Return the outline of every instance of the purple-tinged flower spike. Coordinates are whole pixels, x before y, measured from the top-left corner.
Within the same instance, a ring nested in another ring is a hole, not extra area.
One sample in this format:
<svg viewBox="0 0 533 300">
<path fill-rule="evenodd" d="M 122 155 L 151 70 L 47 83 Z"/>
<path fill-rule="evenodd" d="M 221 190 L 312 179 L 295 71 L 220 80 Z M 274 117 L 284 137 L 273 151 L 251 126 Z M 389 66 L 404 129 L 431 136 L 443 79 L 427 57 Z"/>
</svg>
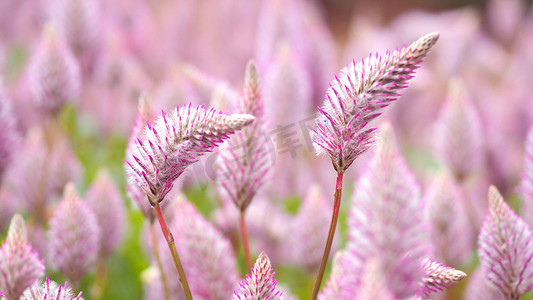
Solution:
<svg viewBox="0 0 533 300">
<path fill-rule="evenodd" d="M 521 215 L 524 220 L 531 226 L 533 226 L 533 127 L 531 127 L 528 133 L 525 144 L 525 152 L 524 167 L 523 172 L 519 186 L 517 189 L 518 193 L 521 195 L 522 199 Z"/>
<path fill-rule="evenodd" d="M 486 279 L 499 289 L 507 299 L 519 299 L 519 297 L 529 291 L 533 286 L 533 242 L 532 244 L 533 234 L 528 225 L 518 216 L 515 213 L 503 199 L 496 187 L 491 186 L 488 193 L 489 209 L 481 229 L 478 242 L 478 249 L 481 265 L 486 271 Z"/>
<path fill-rule="evenodd" d="M 296 216 L 290 224 L 289 231 L 286 241 L 289 246 L 284 249 L 290 253 L 290 260 L 298 265 L 305 267 L 310 273 L 318 268 L 323 253 L 324 243 L 328 233 L 328 228 L 324 226 L 330 219 L 332 208 L 327 200 L 318 184 L 314 184 L 310 188 Z M 335 252 L 335 242 L 331 249 Z"/>
<path fill-rule="evenodd" d="M 198 212 L 192 204 L 183 199 L 176 203 L 176 209 L 171 228 L 175 235 L 176 245 L 186 271 L 190 288 L 194 298 L 209 299 L 227 299 L 240 279 L 235 268 L 236 260 L 230 242 L 210 223 Z M 172 263 L 169 251 L 161 251 L 162 264 L 169 267 L 164 269 L 165 274 L 176 274 L 168 278 L 176 278 L 178 275 Z"/>
<path fill-rule="evenodd" d="M 38 254 L 32 250 L 32 246 L 28 243 L 26 230 L 23 219 L 20 215 L 16 214 L 12 219 L 7 236 L 5 241 L 0 249 L 0 290 L 2 290 L 8 300 L 14 300 L 19 298 L 25 290 L 33 284 L 44 272 L 44 266 L 43 261 L 39 260 Z"/>
<path fill-rule="evenodd" d="M 428 297 L 432 293 L 445 290 L 453 286 L 464 279 L 467 275 L 463 272 L 447 266 L 439 262 L 432 259 L 426 259 L 423 268 L 426 274 L 422 279 L 423 289 L 419 294 Z"/>
<path fill-rule="evenodd" d="M 482 166 L 484 154 L 483 147 L 482 128 L 478 114 L 474 107 L 471 103 L 465 89 L 458 80 L 452 80 L 449 85 L 447 101 L 441 110 L 439 118 L 436 124 L 435 133 L 435 142 L 436 152 L 442 161 L 453 173 L 456 178 L 461 181 L 478 170 Z"/>
<path fill-rule="evenodd" d="M 51 280 L 47 277 L 45 282 L 41 284 L 37 282 L 27 290 L 24 293 L 21 300 L 83 300 L 81 291 L 78 295 L 75 295 L 71 288 L 66 283 L 62 286 Z"/>
<path fill-rule="evenodd" d="M 97 219 L 94 213 L 88 205 L 79 197 L 73 184 L 69 182 L 65 187 L 63 197 L 51 219 L 48 232 L 49 246 L 49 261 L 65 274 L 70 281 L 75 283 L 88 271 L 95 265 L 99 249 L 100 233 L 101 229 L 99 228 Z"/>
<path fill-rule="evenodd" d="M 462 263 L 471 255 L 474 245 L 475 235 L 467 215 L 465 199 L 460 187 L 451 174 L 447 171 L 444 171 L 435 176 L 424 197 L 425 205 L 426 218 L 429 223 L 429 237 L 432 243 L 434 250 L 433 256 L 451 265 L 458 265 Z"/>
<path fill-rule="evenodd" d="M 162 116 L 158 118 L 154 126 L 148 125 L 144 131 L 144 136 L 136 141 L 137 148 L 132 155 L 134 162 L 127 162 L 130 184 L 136 184 L 142 189 L 152 206 L 162 201 L 172 188 L 175 180 L 184 172 L 186 167 L 197 161 L 199 157 L 211 151 L 236 131 L 253 122 L 254 117 L 246 114 L 225 114 L 212 109 L 207 110 L 202 106 L 194 108 L 189 105 L 176 110 L 169 114 L 162 112 Z"/>
<path fill-rule="evenodd" d="M 506 298 L 493 284 L 488 281 L 486 277 L 487 271 L 480 265 L 469 277 L 468 283 L 464 293 L 463 299 L 472 299 L 495 300 L 506 300 Z"/>
<path fill-rule="evenodd" d="M 15 119 L 13 114 L 11 110 L 11 105 L 10 101 L 4 91 L 2 82 L 0 78 L 0 128 L 2 129 L 0 132 L 0 140 L 2 141 L 0 144 L 0 183 L 2 182 L 2 178 L 6 170 L 12 159 L 14 153 L 19 141 L 19 136 L 16 130 L 15 125 Z"/>
<path fill-rule="evenodd" d="M 409 169 L 396 144 L 390 124 L 384 123 L 378 140 L 378 144 L 368 168 L 359 181 L 353 197 L 351 213 L 348 220 L 349 230 L 348 237 L 349 241 L 347 249 L 349 254 L 355 262 L 351 272 L 357 275 L 363 274 L 367 260 L 373 258 L 378 259 L 384 273 L 386 286 L 393 295 L 398 298 L 410 297 L 419 291 L 419 282 L 423 275 L 422 266 L 429 247 L 424 226 L 424 218 L 420 213 L 423 209 L 420 188 L 416 181 L 415 176 Z M 358 277 L 352 282 L 355 287 L 360 286 L 362 278 Z"/>
<path fill-rule="evenodd" d="M 41 108 L 45 111 L 54 114 L 58 112 L 65 103 L 78 100 L 80 91 L 80 72 L 78 63 L 68 47 L 55 32 L 51 26 L 47 25 L 44 30 L 40 45 L 37 49 L 33 56 L 29 66 L 29 75 L 30 85 L 36 101 Z"/>
<path fill-rule="evenodd" d="M 371 259 L 367 261 L 364 272 L 362 275 L 362 281 L 361 288 L 358 290 L 356 299 L 361 300 L 373 300 L 377 299 L 386 300 L 393 300 L 397 299 L 389 290 L 385 281 L 385 276 L 378 259 Z"/>
<path fill-rule="evenodd" d="M 353 262 L 354 264 L 352 257 L 345 251 L 337 251 L 333 259 L 332 268 L 330 278 L 320 293 L 317 299 L 324 300 L 334 299 L 343 300 L 349 300 L 353 295 L 357 293 L 358 288 L 353 285 L 354 276 L 359 276 L 359 274 L 354 274 L 352 270 Z"/>
<path fill-rule="evenodd" d="M 271 171 L 273 163 L 269 156 L 270 154 L 267 145 L 267 139 L 266 126 L 264 114 L 263 103 L 257 70 L 254 62 L 250 61 L 247 66 L 246 71 L 242 97 L 239 103 L 239 113 L 248 114 L 253 115 L 256 119 L 254 123 L 238 132 L 226 143 L 221 147 L 220 156 L 217 171 L 217 179 L 220 184 L 220 188 L 221 196 L 234 202 L 238 209 L 244 212 L 256 194 L 259 189 L 269 178 L 269 171 Z"/>
<path fill-rule="evenodd" d="M 367 123 L 379 116 L 383 108 L 389 105 L 400 96 L 399 91 L 407 86 L 408 80 L 412 78 L 415 70 L 439 38 L 439 33 L 430 33 L 420 38 L 409 46 L 393 52 L 388 52 L 383 56 L 375 54 L 357 64 L 355 60 L 340 72 L 330 84 L 324 104 L 316 121 L 316 126 L 313 130 L 312 138 L 317 152 L 327 154 L 331 157 L 335 170 L 339 173 L 343 173 L 353 162 L 360 155 L 369 149 L 372 142 L 374 129 L 365 129 Z"/>
<path fill-rule="evenodd" d="M 104 259 L 115 250 L 123 238 L 125 226 L 125 209 L 123 200 L 119 191 L 107 171 L 100 171 L 95 182 L 90 186 L 85 198 L 88 205 L 95 214 L 100 228 L 106 230 L 101 230 L 99 252 L 99 258 Z"/>
<path fill-rule="evenodd" d="M 90 72 L 96 58 L 102 38 L 101 29 L 99 2 L 94 0 L 56 0 L 52 6 L 51 16 L 58 31 L 64 38 L 76 56 L 81 65 L 84 72 Z"/>
<path fill-rule="evenodd" d="M 273 300 L 281 300 L 283 292 L 276 288 L 277 281 L 274 278 L 275 273 L 272 268 L 269 258 L 264 252 L 261 252 L 256 261 L 251 274 L 246 274 L 246 279 L 241 282 L 237 290 L 234 290 L 234 294 L 231 300 L 260 300 L 264 299 Z"/>
</svg>

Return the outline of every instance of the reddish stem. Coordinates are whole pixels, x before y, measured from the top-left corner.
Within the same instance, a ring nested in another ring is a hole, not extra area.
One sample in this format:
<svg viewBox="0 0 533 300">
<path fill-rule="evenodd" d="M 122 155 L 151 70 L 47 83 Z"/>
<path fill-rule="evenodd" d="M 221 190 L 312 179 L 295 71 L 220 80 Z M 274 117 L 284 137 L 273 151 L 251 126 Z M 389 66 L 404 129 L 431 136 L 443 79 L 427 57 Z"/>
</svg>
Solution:
<svg viewBox="0 0 533 300">
<path fill-rule="evenodd" d="M 176 267 L 179 274 L 180 280 L 187 300 L 193 300 L 192 296 L 186 277 L 184 270 L 180 261 L 174 241 L 174 239 L 171 233 L 168 229 L 167 225 L 164 219 L 159 203 L 156 203 L 153 207 L 155 210 L 157 218 L 160 224 L 161 228 L 166 240 L 169 247 Z"/>
<path fill-rule="evenodd" d="M 252 266 L 251 254 L 250 253 L 249 242 L 246 225 L 244 215 L 245 217 L 245 213 L 244 210 L 240 210 L 240 224 L 242 236 L 242 241 L 244 249 L 248 270 L 251 270 Z"/>
<path fill-rule="evenodd" d="M 333 213 L 331 221 L 327 240 L 319 270 L 318 274 L 311 299 L 316 300 L 317 298 L 320 287 L 327 263 L 333 240 L 336 228 L 340 208 L 342 192 L 342 187 L 343 173 L 337 173 L 337 177 L 336 188 L 334 196 L 334 206 Z"/>
</svg>

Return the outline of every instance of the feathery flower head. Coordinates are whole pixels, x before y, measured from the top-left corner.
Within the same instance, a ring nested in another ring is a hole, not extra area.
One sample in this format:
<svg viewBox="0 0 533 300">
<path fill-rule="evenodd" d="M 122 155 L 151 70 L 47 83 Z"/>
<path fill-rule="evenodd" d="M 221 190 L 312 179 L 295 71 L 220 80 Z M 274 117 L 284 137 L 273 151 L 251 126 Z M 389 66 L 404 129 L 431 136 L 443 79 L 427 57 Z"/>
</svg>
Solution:
<svg viewBox="0 0 533 300">
<path fill-rule="evenodd" d="M 57 113 L 64 104 L 70 101 L 77 101 L 80 91 L 80 71 L 78 63 L 68 47 L 57 35 L 51 25 L 47 25 L 44 30 L 40 45 L 37 49 L 33 57 L 29 66 L 29 78 L 32 90 L 36 101 L 44 110 L 53 114 Z"/>
<path fill-rule="evenodd" d="M 44 267 L 43 263 L 39 258 L 37 253 L 33 251 L 32 247 L 27 241 L 27 235 L 23 219 L 20 215 L 16 214 L 12 219 L 7 236 L 6 240 L 0 249 L 0 290 L 4 291 L 6 299 L 18 299 L 26 289 L 32 285 L 44 272 Z"/>
<path fill-rule="evenodd" d="M 423 268 L 426 274 L 422 279 L 423 289 L 420 294 L 428 298 L 431 293 L 447 289 L 456 284 L 465 278 L 466 274 L 463 272 L 447 266 L 439 262 L 429 258 L 424 263 Z"/>
<path fill-rule="evenodd" d="M 154 205 L 162 201 L 172 188 L 175 180 L 184 172 L 186 167 L 197 161 L 199 157 L 212 150 L 236 131 L 253 122 L 254 117 L 246 114 L 225 114 L 212 109 L 207 110 L 202 106 L 193 109 L 191 105 L 179 108 L 169 114 L 162 112 L 162 116 L 157 119 L 155 126 L 147 125 L 144 131 L 144 135 L 136 141 L 137 148 L 132 155 L 134 162 L 127 162 L 130 184 L 137 184 L 147 196 L 150 204 Z"/>
<path fill-rule="evenodd" d="M 383 300 L 394 300 L 399 298 L 394 296 L 388 288 L 386 283 L 384 273 L 378 259 L 373 258 L 368 260 L 366 264 L 365 269 L 362 275 L 362 280 L 361 287 L 357 293 L 356 299 L 361 300 L 374 300 L 378 299 Z"/>
<path fill-rule="evenodd" d="M 486 216 L 480 232 L 478 244 L 478 249 L 482 267 L 486 270 L 486 279 L 495 286 L 509 299 L 517 299 L 522 295 L 529 291 L 533 286 L 533 245 L 532 243 L 533 235 L 527 224 L 518 216 L 515 213 L 503 199 L 496 187 L 490 186 L 488 194 L 489 206 L 489 210 Z"/>
<path fill-rule="evenodd" d="M 457 265 L 462 263 L 471 255 L 473 243 L 475 237 L 469 220 L 465 206 L 465 198 L 458 183 L 455 180 L 452 174 L 446 170 L 435 176 L 426 193 L 424 196 L 426 217 L 429 223 L 429 237 L 432 242 L 434 249 L 434 255 L 446 263 L 453 265 Z"/>
<path fill-rule="evenodd" d="M 360 155 L 369 149 L 372 142 L 374 129 L 365 129 L 367 123 L 379 116 L 383 108 L 387 107 L 400 96 L 399 91 L 407 86 L 408 80 L 412 78 L 415 70 L 439 38 L 439 33 L 430 33 L 420 38 L 409 46 L 393 52 L 388 52 L 383 56 L 378 54 L 372 55 L 356 64 L 354 59 L 353 63 L 342 69 L 340 75 L 335 77 L 330 84 L 323 107 L 319 109 L 320 113 L 316 120 L 316 126 L 313 130 L 312 137 L 317 152 L 327 154 L 331 157 L 335 170 L 339 173 L 343 173 L 353 162 Z"/>
<path fill-rule="evenodd" d="M 232 247 L 228 239 L 221 234 L 216 228 L 197 211 L 193 204 L 187 201 L 183 197 L 175 202 L 176 206 L 171 229 L 174 234 L 177 248 L 184 267 L 187 272 L 187 277 L 192 294 L 196 297 L 207 299 L 227 299 L 231 293 L 231 289 L 238 283 L 239 279 L 235 266 L 236 264 L 236 259 L 232 251 Z M 162 256 L 168 255 L 169 266 L 174 270 L 165 270 L 166 274 L 171 271 L 177 278 L 178 275 L 172 261 L 169 251 L 166 251 Z M 162 244 L 160 249 L 164 249 Z"/>
<path fill-rule="evenodd" d="M 469 277 L 468 283 L 464 293 L 463 299 L 476 299 L 499 300 L 504 300 L 508 299 L 490 282 L 486 278 L 487 271 L 480 265 Z"/>
<path fill-rule="evenodd" d="M 483 161 L 482 129 L 479 117 L 464 88 L 458 80 L 452 80 L 449 85 L 448 91 L 447 102 L 443 107 L 441 111 L 440 116 L 436 124 L 435 141 L 436 150 L 441 160 L 454 174 L 458 180 L 461 180 L 479 169 Z"/>
<path fill-rule="evenodd" d="M 323 300 L 335 299 L 342 300 L 350 300 L 353 295 L 357 293 L 358 287 L 353 284 L 356 280 L 356 277 L 361 275 L 359 274 L 355 274 L 352 267 L 354 261 L 347 251 L 337 251 L 333 259 L 331 275 L 328 281 L 320 293 L 318 299 Z"/>
<path fill-rule="evenodd" d="M 96 262 L 97 256 L 99 250 L 100 230 L 95 214 L 87 204 L 79 197 L 73 184 L 69 182 L 65 187 L 63 197 L 51 219 L 48 233 L 49 245 L 49 260 L 53 264 L 73 282 L 77 282 L 85 273 L 93 267 Z"/>
<path fill-rule="evenodd" d="M 67 286 L 67 284 L 65 281 L 64 287 L 51 280 L 47 277 L 45 282 L 41 284 L 37 282 L 27 290 L 24 293 L 22 300 L 83 300 L 81 291 L 76 297 L 71 288 Z"/>
<path fill-rule="evenodd" d="M 351 272 L 355 274 L 363 274 L 368 259 L 377 258 L 385 276 L 385 281 L 390 292 L 397 298 L 402 298 L 411 296 L 419 290 L 419 280 L 423 277 L 422 265 L 427 253 L 428 246 L 423 217 L 419 212 L 423 209 L 421 198 L 420 188 L 416 181 L 414 174 L 410 171 L 395 142 L 391 125 L 387 123 L 381 126 L 382 131 L 378 139 L 378 144 L 368 168 L 359 181 L 352 201 L 353 205 L 348 221 L 349 229 L 348 253 L 355 262 Z M 356 287 L 360 285 L 361 278 L 357 278 L 353 284 Z"/>
<path fill-rule="evenodd" d="M 125 209 L 121 195 L 111 178 L 108 172 L 104 171 L 100 171 L 97 176 L 96 180 L 90 187 L 85 197 L 88 205 L 95 214 L 99 227 L 106 230 L 101 230 L 99 257 L 104 258 L 114 251 L 121 241 L 124 234 L 125 224 Z"/>
<path fill-rule="evenodd" d="M 533 127 L 531 127 L 528 133 L 525 144 L 525 151 L 524 168 L 520 183 L 517 189 L 522 198 L 522 202 L 521 213 L 523 219 L 531 226 L 533 226 Z"/>
<path fill-rule="evenodd" d="M 230 140 L 221 147 L 220 156 L 217 171 L 217 178 L 220 183 L 220 191 L 223 197 L 232 200 L 240 210 L 244 211 L 248 206 L 259 189 L 268 178 L 268 174 L 271 169 L 272 163 L 269 158 L 269 153 L 267 143 L 266 123 L 263 114 L 263 104 L 257 70 L 253 61 L 250 61 L 247 66 L 246 71 L 242 97 L 240 101 L 240 113 L 253 115 L 256 119 L 253 124 L 236 133 Z"/>
<path fill-rule="evenodd" d="M 276 288 L 277 281 L 274 278 L 275 273 L 272 268 L 269 258 L 264 252 L 261 252 L 256 261 L 252 270 L 252 274 L 247 274 L 245 279 L 239 285 L 238 290 L 234 290 L 234 294 L 231 300 L 261 300 L 265 299 L 272 300 L 281 300 L 283 292 L 277 289 Z"/>
</svg>

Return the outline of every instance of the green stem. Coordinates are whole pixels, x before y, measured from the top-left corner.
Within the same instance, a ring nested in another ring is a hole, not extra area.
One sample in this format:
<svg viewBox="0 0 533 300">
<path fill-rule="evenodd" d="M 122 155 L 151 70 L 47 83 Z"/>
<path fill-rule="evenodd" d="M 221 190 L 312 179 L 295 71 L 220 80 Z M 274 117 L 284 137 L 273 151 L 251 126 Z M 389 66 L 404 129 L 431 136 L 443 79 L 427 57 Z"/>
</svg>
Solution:
<svg viewBox="0 0 533 300">
<path fill-rule="evenodd" d="M 159 253 L 157 240 L 156 237 L 154 229 L 153 223 L 149 224 L 150 229 L 150 233 L 153 247 L 154 255 L 156 259 L 157 264 L 160 271 L 160 274 L 166 300 L 170 300 L 170 297 L 167 283 L 165 274 L 164 273 Z"/>
<path fill-rule="evenodd" d="M 192 296 L 186 277 L 183 267 L 179 258 L 175 244 L 174 239 L 170 231 L 169 231 L 165 221 L 159 203 L 157 203 L 152 207 L 155 209 L 156 215 L 170 250 L 176 267 L 179 274 L 180 280 L 187 300 L 193 300 Z"/>
<path fill-rule="evenodd" d="M 249 272 L 252 268 L 252 263 L 249 245 L 249 241 L 244 215 L 245 217 L 245 212 L 244 210 L 240 210 L 240 225 L 242 236 L 242 241 L 246 258 L 247 267 Z"/>
<path fill-rule="evenodd" d="M 333 240 L 336 228 L 340 207 L 341 202 L 343 173 L 337 173 L 337 177 L 336 188 L 334 196 L 334 208 L 328 235 L 327 240 L 318 275 L 315 284 L 311 300 L 316 300 L 318 295 L 324 273 L 327 263 Z"/>
</svg>

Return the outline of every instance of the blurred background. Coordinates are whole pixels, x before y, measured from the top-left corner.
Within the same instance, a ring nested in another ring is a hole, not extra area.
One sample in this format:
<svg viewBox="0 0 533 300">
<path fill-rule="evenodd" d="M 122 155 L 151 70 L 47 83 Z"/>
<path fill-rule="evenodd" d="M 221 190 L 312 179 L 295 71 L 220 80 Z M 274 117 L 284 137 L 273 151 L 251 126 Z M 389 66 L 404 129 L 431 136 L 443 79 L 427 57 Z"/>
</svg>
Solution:
<svg viewBox="0 0 533 300">
<path fill-rule="evenodd" d="M 87 299 L 163 299 L 154 258 L 148 203 L 129 189 L 124 169 L 127 148 L 133 133 L 164 111 L 190 103 L 232 112 L 237 110 L 246 63 L 252 58 L 258 66 L 274 166 L 271 179 L 262 189 L 248 212 L 253 256 L 266 249 L 282 288 L 296 299 L 309 299 L 325 239 L 330 217 L 335 174 L 328 157 L 315 157 L 308 130 L 330 82 L 341 68 L 372 53 L 397 49 L 432 31 L 440 31 L 440 39 L 398 101 L 382 117 L 391 122 L 399 147 L 421 188 L 421 198 L 428 200 L 427 192 L 437 176 L 447 169 L 461 192 L 466 212 L 450 212 L 445 225 L 465 213 L 468 222 L 460 233 L 463 252 L 448 258 L 444 249 L 458 240 L 444 237 L 434 255 L 471 275 L 480 263 L 476 253 L 477 236 L 486 211 L 487 186 L 494 184 L 531 227 L 533 215 L 526 215 L 525 202 L 533 200 L 533 194 L 519 188 L 527 157 L 524 141 L 533 123 L 533 106 L 530 101 L 533 78 L 533 13 L 527 0 L 452 1 L 242 0 L 151 0 L 21 0 L 0 2 L 0 226 L 2 241 L 14 212 L 23 213 L 32 246 L 46 262 L 46 275 L 61 283 L 75 276 L 73 287 Z M 211 227 L 232 245 L 239 279 L 247 272 L 239 240 L 235 208 L 217 192 L 216 153 L 193 165 L 177 186 L 172 199 L 187 198 Z M 63 217 L 57 211 L 67 194 L 62 191 L 72 181 L 80 198 L 91 205 L 102 232 L 114 227 L 113 233 L 100 233 L 100 252 L 96 251 L 90 261 L 82 261 L 81 274 L 66 275 L 61 266 L 69 267 L 60 255 L 51 254 L 51 240 L 66 228 L 53 228 L 52 219 Z M 353 191 L 373 154 L 364 154 L 345 175 L 346 189 L 334 251 L 345 248 L 349 231 L 348 221 Z M 446 293 L 439 294 L 440 299 L 470 299 L 468 279 Z M 141 95 L 149 95 L 149 101 L 138 103 Z M 169 215 L 176 208 L 168 200 Z M 105 204 L 110 194 L 117 199 Z M 161 243 L 159 230 L 154 238 Z"/>
</svg>

